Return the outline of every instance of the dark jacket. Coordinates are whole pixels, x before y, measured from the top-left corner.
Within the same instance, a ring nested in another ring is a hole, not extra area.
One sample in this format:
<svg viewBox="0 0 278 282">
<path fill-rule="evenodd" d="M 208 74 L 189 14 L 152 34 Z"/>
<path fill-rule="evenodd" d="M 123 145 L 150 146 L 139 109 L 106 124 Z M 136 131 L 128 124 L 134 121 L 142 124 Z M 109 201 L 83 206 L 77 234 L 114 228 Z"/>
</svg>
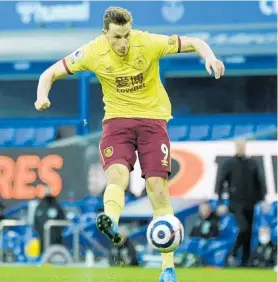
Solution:
<svg viewBox="0 0 278 282">
<path fill-rule="evenodd" d="M 250 267 L 270 268 L 276 267 L 277 263 L 277 246 L 272 244 L 272 242 L 269 243 L 265 245 L 263 245 L 259 243 L 259 244 L 256 248 L 252 253 L 248 263 Z"/>
<path fill-rule="evenodd" d="M 204 219 L 203 219 L 199 217 L 198 218 L 190 234 L 190 237 L 196 237 L 206 239 L 208 239 L 216 237 L 219 235 L 219 218 L 215 213 L 211 213 L 211 214 L 208 218 Z"/>
<path fill-rule="evenodd" d="M 5 208 L 4 203 L 3 205 L 0 199 L 0 221 L 6 219 L 4 215 L 4 210 Z"/>
<path fill-rule="evenodd" d="M 129 238 L 126 238 L 125 243 L 124 241 L 123 245 L 117 247 L 115 246 L 110 249 L 109 257 L 108 259 L 111 266 L 120 266 L 124 265 L 131 266 L 135 266 L 139 265 L 136 252 L 135 247 L 132 242 Z"/>
<path fill-rule="evenodd" d="M 264 196 L 266 192 L 260 176 L 257 164 L 253 159 L 243 156 L 234 156 L 225 162 L 222 168 L 220 168 L 217 178 L 216 185 L 216 190 L 218 193 L 220 201 L 224 190 L 224 186 L 226 182 L 227 187 L 227 191 L 229 195 L 230 204 L 232 207 L 233 203 L 245 205 L 247 208 L 251 208 L 258 202 L 264 199 Z"/>
<path fill-rule="evenodd" d="M 39 237 L 41 241 L 41 249 L 43 252 L 44 248 L 44 240 L 45 242 L 44 233 L 44 224 L 49 220 L 63 220 L 65 219 L 65 215 L 62 208 L 58 202 L 55 197 L 49 196 L 48 196 L 41 200 L 41 201 L 37 207 L 35 213 L 34 227 L 39 236 Z M 51 236 L 50 243 L 53 244 L 62 244 L 62 237 L 63 227 L 55 227 L 51 228 Z"/>
</svg>

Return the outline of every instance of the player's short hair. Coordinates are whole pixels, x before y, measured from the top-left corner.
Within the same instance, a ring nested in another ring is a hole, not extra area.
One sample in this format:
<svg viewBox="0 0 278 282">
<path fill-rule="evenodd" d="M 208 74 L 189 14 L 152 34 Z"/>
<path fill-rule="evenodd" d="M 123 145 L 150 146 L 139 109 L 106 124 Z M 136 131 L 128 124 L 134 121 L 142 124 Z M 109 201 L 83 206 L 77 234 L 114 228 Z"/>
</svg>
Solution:
<svg viewBox="0 0 278 282">
<path fill-rule="evenodd" d="M 132 17 L 131 13 L 127 10 L 120 7 L 110 7 L 105 11 L 103 19 L 104 23 L 104 29 L 108 30 L 109 28 L 109 24 L 111 23 L 122 26 L 128 23 L 131 23 L 132 25 Z"/>
</svg>

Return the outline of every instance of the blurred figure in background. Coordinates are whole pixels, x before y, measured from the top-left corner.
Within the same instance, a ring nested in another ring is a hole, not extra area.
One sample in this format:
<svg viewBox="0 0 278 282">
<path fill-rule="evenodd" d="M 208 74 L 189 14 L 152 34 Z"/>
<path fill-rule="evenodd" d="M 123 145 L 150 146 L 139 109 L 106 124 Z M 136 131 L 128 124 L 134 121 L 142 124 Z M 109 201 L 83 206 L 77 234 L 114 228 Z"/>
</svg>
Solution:
<svg viewBox="0 0 278 282">
<path fill-rule="evenodd" d="M 211 203 L 206 202 L 199 205 L 198 216 L 186 242 L 186 246 L 183 259 L 181 265 L 185 267 L 196 267 L 202 265 L 206 265 L 206 262 L 203 256 L 204 247 L 206 246 L 210 239 L 218 237 L 219 233 L 220 219 L 213 210 Z"/>
<path fill-rule="evenodd" d="M 266 193 L 265 188 L 261 180 L 258 167 L 255 161 L 245 155 L 246 142 L 243 140 L 236 141 L 236 155 L 225 162 L 217 177 L 216 186 L 216 190 L 218 193 L 220 202 L 222 199 L 223 191 L 225 185 L 227 187 L 227 191 L 229 195 L 229 209 L 231 213 L 235 215 L 237 223 L 239 227 L 239 233 L 232 253 L 229 259 L 234 261 L 237 256 L 238 250 L 242 246 L 242 258 L 241 265 L 246 267 L 250 254 L 250 249 L 252 232 L 253 214 L 255 204 L 264 199 L 265 193 Z"/>
<path fill-rule="evenodd" d="M 124 228 L 125 227 L 120 227 L 124 239 L 122 245 L 118 246 L 113 246 L 109 251 L 109 255 L 108 259 L 111 266 L 138 266 L 139 264 L 137 257 L 137 253 L 134 245 L 130 238 L 128 236 L 129 231 Z"/>
<path fill-rule="evenodd" d="M 227 215 L 229 213 L 229 209 L 227 205 L 222 204 L 218 206 L 216 210 L 216 215 L 220 217 Z"/>
<path fill-rule="evenodd" d="M 99 196 L 103 194 L 107 183 L 105 172 L 103 170 L 100 162 L 99 161 L 99 148 L 95 146 L 91 145 L 93 146 L 88 146 L 85 151 L 84 158 L 84 162 L 86 167 L 87 175 L 86 174 L 87 179 L 88 187 L 90 195 Z"/>
<path fill-rule="evenodd" d="M 219 218 L 213 211 L 209 203 L 202 203 L 199 208 L 199 215 L 193 228 L 190 234 L 190 237 L 196 237 L 206 239 L 217 237 L 219 234 Z"/>
<path fill-rule="evenodd" d="M 252 253 L 249 260 L 249 265 L 250 267 L 271 268 L 275 267 L 277 264 L 277 245 L 274 245 L 271 240 L 271 232 L 269 226 L 265 226 L 260 228 L 259 233 L 259 243 L 258 245 Z"/>
<path fill-rule="evenodd" d="M 44 244 L 45 240 L 44 235 L 44 227 L 45 223 L 49 220 L 65 220 L 66 218 L 63 210 L 56 198 L 52 196 L 50 188 L 46 186 L 44 189 L 44 198 L 40 202 L 37 207 L 35 213 L 34 228 L 38 235 L 40 239 L 41 247 L 41 252 L 45 251 L 44 250 Z M 52 227 L 50 234 L 50 245 L 57 244 L 63 244 L 62 235 L 63 227 Z"/>
<path fill-rule="evenodd" d="M 4 212 L 5 207 L 3 203 L 0 201 L 0 221 L 4 219 L 5 219 Z"/>
</svg>

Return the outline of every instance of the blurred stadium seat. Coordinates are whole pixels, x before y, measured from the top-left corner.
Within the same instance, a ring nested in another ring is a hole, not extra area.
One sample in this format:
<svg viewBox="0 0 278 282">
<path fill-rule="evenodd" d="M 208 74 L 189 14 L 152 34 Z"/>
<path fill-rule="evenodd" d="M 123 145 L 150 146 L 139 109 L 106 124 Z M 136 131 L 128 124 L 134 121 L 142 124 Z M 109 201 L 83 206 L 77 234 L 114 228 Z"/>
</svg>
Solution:
<svg viewBox="0 0 278 282">
<path fill-rule="evenodd" d="M 217 238 L 213 238 L 208 240 L 203 249 L 203 261 L 205 265 L 215 266 L 220 267 L 224 267 L 227 256 L 232 250 L 237 237 L 238 231 L 238 227 L 234 216 L 230 214 L 221 217 L 220 226 L 220 233 Z"/>
<path fill-rule="evenodd" d="M 206 239 L 192 237 L 186 238 L 177 251 L 177 254 L 184 253 L 191 253 L 199 257 L 202 264 L 207 265 L 219 267 L 223 267 L 227 256 L 231 251 L 235 242 L 238 232 L 238 227 L 235 220 L 234 216 L 230 214 L 221 217 L 220 222 L 220 232 L 218 237 L 205 240 Z"/>
<path fill-rule="evenodd" d="M 252 248 L 256 247 L 258 243 L 258 233 L 260 228 L 262 227 L 269 226 L 271 229 L 272 239 L 275 243 L 277 240 L 277 201 L 275 201 L 271 203 L 261 202 L 257 203 L 255 207 L 254 214 L 252 237 Z"/>
<path fill-rule="evenodd" d="M 0 127 L 0 146 L 7 146 L 12 143 L 13 143 L 14 135 L 14 133 L 15 129 L 13 128 L 7 128 L 1 129 Z"/>
<path fill-rule="evenodd" d="M 56 131 L 54 127 L 41 127 L 37 128 L 33 127 L 27 128 L 0 128 L 0 147 L 30 147 L 45 146 L 56 139 Z"/>
<path fill-rule="evenodd" d="M 276 140 L 277 136 L 277 124 L 276 115 L 206 115 L 208 116 L 200 115 L 191 116 L 177 117 L 169 122 L 168 128 L 170 137 L 172 141 L 204 141 L 227 140 L 233 139 L 239 137 L 254 138 L 258 140 Z"/>
</svg>

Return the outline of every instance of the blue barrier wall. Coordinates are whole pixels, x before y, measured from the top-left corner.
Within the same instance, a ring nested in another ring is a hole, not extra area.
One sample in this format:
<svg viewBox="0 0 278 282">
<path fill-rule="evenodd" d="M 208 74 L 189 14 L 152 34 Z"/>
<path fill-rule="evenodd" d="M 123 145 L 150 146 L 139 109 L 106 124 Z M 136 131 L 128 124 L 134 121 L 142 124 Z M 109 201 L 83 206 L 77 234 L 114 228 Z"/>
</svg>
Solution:
<svg viewBox="0 0 278 282">
<path fill-rule="evenodd" d="M 277 42 L 276 9 L 273 1 L 261 1 L 251 2 L 247 1 L 221 2 L 204 1 L 190 2 L 165 1 L 161 2 L 151 1 L 146 2 L 134 1 L 124 2 L 118 1 L 117 5 L 127 8 L 133 13 L 134 21 L 134 27 L 167 34 L 176 33 L 180 35 L 196 36 L 207 41 L 225 63 L 226 69 L 226 76 L 269 75 L 276 75 L 277 50 Z M 62 37 L 67 33 L 73 40 L 78 40 L 78 33 L 83 34 L 87 32 L 92 40 L 102 28 L 102 14 L 107 7 L 116 4 L 112 1 L 98 2 L 42 1 L 30 2 L 16 1 L 0 3 L 0 18 L 5 20 L 0 21 L 0 30 L 5 30 L 3 44 L 9 44 L 9 36 L 30 36 L 36 38 L 37 34 L 43 38 L 47 35 L 57 33 Z M 100 97 L 89 97 L 92 86 L 89 81 L 96 81 L 95 75 L 80 73 L 78 77 L 78 101 L 76 101 L 75 110 L 63 111 L 61 105 L 52 112 L 35 116 L 32 109 L 22 104 L 22 109 L 26 108 L 25 118 L 13 119 L 6 118 L 10 107 L 1 110 L 0 128 L 43 126 L 51 126 L 58 127 L 64 125 L 76 126 L 78 134 L 85 134 L 90 130 L 90 122 L 95 125 L 91 128 L 99 129 L 101 125 L 102 106 Z M 37 79 L 40 74 L 57 59 L 52 53 L 53 49 L 48 52 L 53 59 L 43 59 L 45 54 L 35 60 L 27 59 L 27 53 L 21 58 L 5 56 L 10 52 L 9 48 L 4 48 L 0 53 L 0 79 Z M 178 77 L 207 77 L 203 62 L 197 55 L 181 55 L 171 56 L 161 61 L 161 77 L 163 81 L 167 78 Z M 197 135 L 191 135 L 181 138 L 202 138 L 230 137 L 238 133 L 244 133 L 248 128 L 255 133 L 261 125 L 254 121 L 252 127 L 245 125 L 244 129 L 238 127 L 233 124 L 223 129 L 225 134 L 217 129 L 206 130 L 206 125 Z M 173 94 L 173 107 L 175 116 L 178 111 L 176 107 L 176 94 Z M 188 106 L 189 111 L 186 113 L 186 106 L 179 111 L 192 115 L 192 106 Z M 1 100 L 5 104 L 5 96 L 11 97 L 8 92 L 1 95 Z M 272 113 L 276 111 L 275 107 L 269 111 L 262 109 L 262 113 L 268 112 Z M 20 86 L 18 92 L 12 96 L 17 99 L 20 94 Z M 217 134 L 211 133 L 211 135 L 200 132 L 208 132 L 216 130 Z M 182 95 L 189 95 L 186 89 L 182 89 Z M 190 126 L 189 132 L 195 132 L 195 128 Z M 59 9 L 68 12 L 60 14 Z M 220 109 L 218 113 L 228 113 Z M 63 56 L 68 54 L 64 48 Z M 29 44 L 30 52 L 33 44 Z M 268 126 L 274 126 L 272 121 Z M 208 9 L 214 13 L 207 13 Z M 47 44 L 52 44 L 51 39 Z M 185 104 L 181 99 L 180 104 Z M 171 98 L 172 89 L 169 93 Z M 33 94 L 35 100 L 35 90 Z M 253 112 L 258 112 L 255 108 Z"/>
</svg>

